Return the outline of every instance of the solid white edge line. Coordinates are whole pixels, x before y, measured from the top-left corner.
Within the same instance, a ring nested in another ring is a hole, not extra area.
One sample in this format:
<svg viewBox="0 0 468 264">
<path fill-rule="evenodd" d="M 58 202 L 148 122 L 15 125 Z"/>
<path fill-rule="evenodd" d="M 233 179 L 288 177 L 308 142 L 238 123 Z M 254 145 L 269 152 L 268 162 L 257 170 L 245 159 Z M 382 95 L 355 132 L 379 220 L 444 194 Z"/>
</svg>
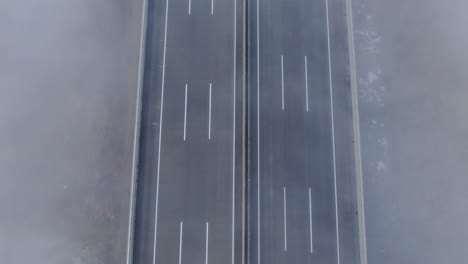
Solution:
<svg viewBox="0 0 468 264">
<path fill-rule="evenodd" d="M 309 109 L 309 104 L 308 87 L 308 67 L 307 56 L 304 56 L 305 66 L 305 87 L 306 103 L 306 110 L 308 113 Z"/>
<path fill-rule="evenodd" d="M 211 139 L 211 119 L 212 103 L 212 83 L 210 83 L 209 86 L 209 117 L 208 134 L 208 139 Z"/>
<path fill-rule="evenodd" d="M 348 45 L 350 60 L 350 70 L 351 90 L 353 114 L 353 120 L 355 156 L 356 178 L 357 205 L 358 213 L 359 236 L 361 264 L 367 264 L 367 248 L 365 222 L 364 194 L 361 152 L 359 120 L 359 105 L 357 89 L 356 74 L 356 60 L 355 56 L 353 20 L 352 4 L 352 0 L 346 0 L 347 25 L 348 37 Z"/>
<path fill-rule="evenodd" d="M 234 37 L 233 48 L 233 145 L 232 168 L 232 225 L 232 246 L 231 250 L 232 264 L 234 264 L 235 258 L 235 244 L 234 246 L 235 238 L 235 180 L 235 154 L 236 132 L 236 71 L 237 51 L 236 47 L 237 41 L 237 2 L 238 1 L 234 0 L 234 26 L 233 33 Z"/>
<path fill-rule="evenodd" d="M 256 20 L 257 26 L 257 207 L 258 211 L 257 216 L 257 233 L 258 231 L 257 240 L 257 264 L 260 264 L 261 258 L 261 228 L 260 221 L 261 217 L 260 188 L 260 182 L 261 178 L 260 171 L 261 173 L 260 166 L 260 46 L 259 17 L 259 0 L 257 0 Z"/>
<path fill-rule="evenodd" d="M 287 249 L 287 217 L 286 194 L 286 189 L 287 188 L 283 187 L 283 207 L 284 225 L 284 250 L 286 253 Z"/>
<path fill-rule="evenodd" d="M 209 244 L 209 224 L 210 223 L 206 222 L 206 235 L 205 242 L 206 240 L 205 247 L 205 264 L 208 264 L 208 260 Z"/>
<path fill-rule="evenodd" d="M 332 71 L 331 58 L 330 30 L 329 21 L 329 15 L 328 0 L 325 0 L 326 6 L 326 11 L 327 33 L 327 37 L 329 69 L 329 77 L 330 99 L 331 119 L 332 141 L 333 167 L 334 191 L 335 206 L 336 228 L 337 253 L 337 263 L 340 264 L 340 250 L 339 229 L 338 203 L 337 196 L 338 198 L 337 191 L 337 187 L 336 164 L 335 141 L 334 123 L 334 119 L 333 96 Z"/>
<path fill-rule="evenodd" d="M 185 87 L 185 100 L 184 117 L 184 125 L 183 138 L 185 142 L 186 139 L 186 127 L 187 111 L 187 98 L 188 88 L 188 84 L 186 84 Z"/>
<path fill-rule="evenodd" d="M 139 64 L 138 71 L 137 89 L 134 130 L 132 161 L 132 170 L 130 192 L 129 215 L 129 221 L 127 235 L 127 245 L 126 264 L 131 264 L 133 253 L 133 235 L 134 219 L 136 198 L 135 193 L 135 186 L 138 173 L 138 167 L 139 133 L 140 129 L 141 101 L 142 97 L 143 81 L 145 57 L 146 40 L 147 20 L 147 0 L 143 0 L 142 5 L 142 14 L 140 38 Z"/>
<path fill-rule="evenodd" d="M 283 55 L 281 55 L 281 80 L 282 96 L 282 110 L 284 110 L 284 76 L 283 59 Z"/>
<path fill-rule="evenodd" d="M 182 262 L 182 249 L 183 241 L 182 243 L 183 239 L 183 223 L 181 220 L 180 225 L 180 229 L 179 246 L 179 264 L 183 263 Z"/>
<path fill-rule="evenodd" d="M 309 186 L 309 218 L 310 236 L 310 252 L 313 253 L 313 235 L 312 218 L 312 204 L 311 193 L 311 189 Z"/>
<path fill-rule="evenodd" d="M 247 44 L 244 37 L 247 33 L 247 1 L 242 1 L 241 10 L 242 32 L 241 36 L 242 48 L 242 75 L 241 73 L 242 87 L 242 130 L 245 131 L 248 126 L 248 120 L 247 116 L 249 111 L 247 111 L 247 103 L 248 105 L 246 87 L 247 81 L 246 76 L 247 76 L 246 72 L 248 63 L 247 53 L 246 52 L 247 48 Z M 242 239 L 241 256 L 242 264 L 245 264 L 249 250 L 247 247 L 247 241 L 249 241 L 250 237 L 247 226 L 250 221 L 247 212 L 249 211 L 250 205 L 247 205 L 246 199 L 247 195 L 248 187 L 246 183 L 247 165 L 246 159 L 242 159 L 242 200 L 241 204 L 242 210 L 241 209 L 242 218 L 241 216 L 242 228 Z M 246 155 L 244 154 L 247 153 L 247 142 L 249 141 L 247 136 L 242 136 L 242 155 Z"/>
<path fill-rule="evenodd" d="M 162 74 L 161 89 L 160 113 L 159 129 L 158 156 L 157 164 L 158 162 L 157 175 L 156 192 L 155 215 L 155 227 L 154 231 L 153 252 L 153 264 L 156 264 L 157 229 L 158 219 L 158 214 L 159 192 L 159 184 L 160 172 L 161 150 L 162 124 L 163 118 L 163 112 L 164 92 L 165 72 L 166 50 L 167 38 L 168 16 L 168 6 L 169 0 L 166 0 L 165 29 L 164 37 L 163 56 Z"/>
</svg>

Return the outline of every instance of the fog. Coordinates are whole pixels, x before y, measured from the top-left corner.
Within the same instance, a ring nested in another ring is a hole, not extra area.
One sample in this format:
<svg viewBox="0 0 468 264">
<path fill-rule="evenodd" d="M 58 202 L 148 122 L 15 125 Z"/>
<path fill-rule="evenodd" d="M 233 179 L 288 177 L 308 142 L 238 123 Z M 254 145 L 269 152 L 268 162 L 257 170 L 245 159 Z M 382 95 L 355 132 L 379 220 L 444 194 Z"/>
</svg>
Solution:
<svg viewBox="0 0 468 264">
<path fill-rule="evenodd" d="M 77 263 L 125 263 L 127 232 L 132 161 L 140 37 L 141 1 L 115 1 L 103 0 L 67 1 L 53 0 L 33 1 L 0 1 L 0 218 L 0 249 L 1 263 L 45 263 L 50 264 Z"/>
<path fill-rule="evenodd" d="M 468 245 L 468 230 L 466 226 L 468 219 L 468 178 L 466 173 L 468 169 L 468 106 L 466 102 L 468 95 L 468 76 L 466 72 L 468 64 L 468 34 L 466 34 L 468 2 L 460 0 L 439 1 L 397 0 L 353 0 L 354 22 L 359 100 L 366 220 L 368 263 L 390 264 L 413 263 L 466 263 L 465 251 Z"/>
<path fill-rule="evenodd" d="M 136 102 L 142 1 L 106 0 L 65 1 L 53 0 L 33 1 L 0 1 L 0 254 L 2 263 L 92 264 L 97 263 L 125 263 Z M 368 262 L 382 264 L 421 263 L 464 263 L 468 237 L 468 176 L 468 112 L 467 97 L 468 37 L 466 33 L 468 2 L 461 0 L 438 1 L 434 0 L 353 0 L 354 22 L 362 150 Z"/>
</svg>

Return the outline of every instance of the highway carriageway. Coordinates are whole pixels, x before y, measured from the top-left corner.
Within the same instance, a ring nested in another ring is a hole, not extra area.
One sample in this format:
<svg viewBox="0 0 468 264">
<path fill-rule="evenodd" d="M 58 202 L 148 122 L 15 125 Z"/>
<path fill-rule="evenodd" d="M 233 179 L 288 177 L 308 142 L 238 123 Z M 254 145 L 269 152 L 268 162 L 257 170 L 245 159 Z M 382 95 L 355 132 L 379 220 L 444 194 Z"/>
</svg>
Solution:
<svg viewBox="0 0 468 264">
<path fill-rule="evenodd" d="M 360 263 L 358 216 L 356 188 L 351 95 L 349 72 L 348 43 L 344 0 L 158 0 L 147 2 L 147 19 L 146 24 L 138 175 L 136 181 L 136 204 L 134 212 L 132 263 L 174 264 L 245 263 Z"/>
</svg>

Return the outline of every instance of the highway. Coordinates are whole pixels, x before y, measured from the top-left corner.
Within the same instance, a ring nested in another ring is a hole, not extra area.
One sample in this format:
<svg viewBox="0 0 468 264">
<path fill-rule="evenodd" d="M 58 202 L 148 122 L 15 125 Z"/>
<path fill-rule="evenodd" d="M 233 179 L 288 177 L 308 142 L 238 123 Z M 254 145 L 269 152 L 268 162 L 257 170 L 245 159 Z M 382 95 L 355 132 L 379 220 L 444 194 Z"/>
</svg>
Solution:
<svg viewBox="0 0 468 264">
<path fill-rule="evenodd" d="M 133 263 L 238 263 L 242 262 L 243 234 L 244 147 L 244 61 L 243 2 L 236 0 L 159 0 L 148 2 L 148 11 L 142 103 L 140 144 L 134 234 Z"/>
<path fill-rule="evenodd" d="M 133 263 L 194 263 L 198 264 L 219 263 L 360 263 L 354 158 L 353 129 L 345 8 L 344 0 L 268 0 L 243 1 L 239 0 L 149 0 L 143 87 L 140 143 L 134 237 Z"/>
<path fill-rule="evenodd" d="M 353 141 L 353 130 L 345 9 L 345 2 L 338 0 L 321 0 L 317 1 L 299 0 L 290 1 L 278 0 L 249 0 L 249 56 L 248 60 L 249 76 L 249 201 L 248 225 L 249 229 L 248 263 L 254 264 L 269 263 L 359 263 L 358 228 Z"/>
</svg>

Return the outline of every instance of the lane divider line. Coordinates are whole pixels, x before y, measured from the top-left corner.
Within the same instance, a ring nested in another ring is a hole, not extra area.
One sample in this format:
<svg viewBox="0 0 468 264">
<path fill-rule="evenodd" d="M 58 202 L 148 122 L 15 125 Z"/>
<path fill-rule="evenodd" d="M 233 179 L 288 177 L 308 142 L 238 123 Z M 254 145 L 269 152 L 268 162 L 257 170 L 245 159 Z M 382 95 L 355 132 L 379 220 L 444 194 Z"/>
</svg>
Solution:
<svg viewBox="0 0 468 264">
<path fill-rule="evenodd" d="M 308 87 L 308 67 L 307 56 L 304 57 L 305 69 L 305 88 L 306 104 L 306 111 L 309 112 L 309 104 Z"/>
<path fill-rule="evenodd" d="M 211 120 L 212 98 L 212 85 L 210 82 L 209 87 L 209 116 L 208 133 L 208 139 L 211 139 Z"/>
<path fill-rule="evenodd" d="M 206 222 L 206 233 L 205 242 L 206 240 L 205 245 L 205 264 L 206 264 L 210 263 L 208 262 L 209 242 L 209 224 L 210 223 Z"/>
<path fill-rule="evenodd" d="M 282 97 L 282 110 L 284 110 L 284 72 L 283 59 L 283 55 L 281 55 L 281 81 Z"/>
<path fill-rule="evenodd" d="M 184 119 L 184 125 L 183 138 L 185 142 L 186 139 L 186 127 L 187 111 L 187 98 L 188 88 L 188 84 L 186 84 L 185 87 L 185 102 Z"/>
<path fill-rule="evenodd" d="M 180 225 L 180 229 L 179 246 L 179 262 L 177 263 L 181 264 L 182 262 L 182 248 L 183 242 L 182 244 L 183 238 L 183 223 L 181 220 Z"/>
<path fill-rule="evenodd" d="M 283 207 L 284 225 L 284 250 L 286 253 L 287 249 L 287 214 L 286 197 L 286 189 L 287 188 L 283 187 Z"/>
<path fill-rule="evenodd" d="M 311 192 L 311 188 L 309 188 L 309 218 L 310 236 L 310 252 L 313 253 L 313 235 L 312 218 L 312 205 Z"/>
</svg>

